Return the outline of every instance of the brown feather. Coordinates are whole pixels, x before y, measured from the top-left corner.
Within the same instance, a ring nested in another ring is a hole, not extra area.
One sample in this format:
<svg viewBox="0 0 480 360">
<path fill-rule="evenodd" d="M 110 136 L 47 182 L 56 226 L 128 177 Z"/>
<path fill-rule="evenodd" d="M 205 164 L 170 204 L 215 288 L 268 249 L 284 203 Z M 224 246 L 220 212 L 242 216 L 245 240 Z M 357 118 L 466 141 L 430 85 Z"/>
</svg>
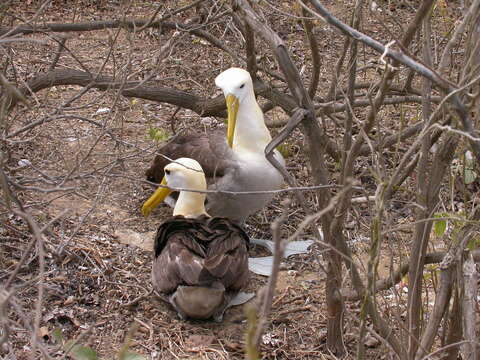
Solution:
<svg viewBox="0 0 480 360">
<path fill-rule="evenodd" d="M 223 177 L 233 164 L 228 160 L 232 151 L 226 142 L 225 130 L 217 129 L 208 134 L 196 132 L 189 132 L 175 136 L 166 144 L 160 148 L 157 152 L 166 156 L 157 155 L 154 160 L 152 165 L 146 172 L 147 180 L 158 183 L 160 183 L 164 175 L 164 167 L 173 160 L 184 157 L 195 159 L 199 162 L 205 173 L 208 184 L 215 180 L 214 179 Z"/>
<path fill-rule="evenodd" d="M 247 284 L 249 276 L 248 263 L 248 250 L 249 238 L 241 227 L 224 218 L 209 218 L 204 216 L 194 219 L 177 216 L 166 221 L 159 226 L 155 240 L 154 249 L 155 255 L 152 272 L 153 283 L 155 290 L 167 296 L 175 291 L 179 286 L 200 286 L 205 287 L 221 285 L 225 288 L 226 292 L 237 292 Z"/>
</svg>

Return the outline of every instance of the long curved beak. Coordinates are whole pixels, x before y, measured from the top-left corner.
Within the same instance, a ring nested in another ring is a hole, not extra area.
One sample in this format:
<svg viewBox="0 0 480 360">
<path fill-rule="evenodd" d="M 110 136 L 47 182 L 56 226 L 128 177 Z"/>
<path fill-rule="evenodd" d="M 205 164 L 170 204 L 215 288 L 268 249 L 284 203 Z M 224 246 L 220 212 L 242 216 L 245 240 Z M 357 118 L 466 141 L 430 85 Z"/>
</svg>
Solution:
<svg viewBox="0 0 480 360">
<path fill-rule="evenodd" d="M 236 123 L 239 106 L 239 101 L 234 95 L 230 94 L 226 96 L 226 102 L 228 114 L 227 137 L 227 142 L 230 147 L 233 147 L 233 142 Z"/>
<path fill-rule="evenodd" d="M 148 217 L 151 212 L 154 209 L 172 192 L 172 190 L 167 188 L 159 187 L 154 193 L 143 205 L 141 211 L 143 215 L 143 216 Z M 161 181 L 161 185 L 165 185 L 166 187 L 167 183 L 165 176 Z"/>
</svg>

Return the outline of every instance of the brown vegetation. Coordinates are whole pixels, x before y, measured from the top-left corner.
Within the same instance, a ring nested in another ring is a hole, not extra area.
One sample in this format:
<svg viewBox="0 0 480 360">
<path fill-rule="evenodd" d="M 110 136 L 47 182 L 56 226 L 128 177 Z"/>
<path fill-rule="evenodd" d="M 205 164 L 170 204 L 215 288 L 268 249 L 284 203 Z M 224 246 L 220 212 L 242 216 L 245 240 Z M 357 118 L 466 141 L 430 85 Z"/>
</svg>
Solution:
<svg viewBox="0 0 480 360">
<path fill-rule="evenodd" d="M 131 2 L 74 0 L 26 1 L 9 0 L 0 5 L 1 97 L 0 232 L 0 358 L 58 358 L 73 349 L 69 338 L 107 358 L 127 358 L 128 347 L 148 358 L 284 358 L 293 359 L 334 357 L 422 359 L 430 357 L 478 359 L 478 278 L 480 209 L 478 205 L 480 150 L 479 121 L 480 1 L 307 1 L 191 1 Z M 254 237 L 272 236 L 276 243 L 275 270 L 269 281 L 254 275 L 248 289 L 258 291 L 256 300 L 245 309 L 230 309 L 223 324 L 183 322 L 175 318 L 174 312 L 152 294 L 150 280 L 152 235 L 159 220 L 171 211 L 165 207 L 148 220 L 141 218 L 139 208 L 152 189 L 143 174 L 153 159 L 158 143 L 188 127 L 208 131 L 221 126 L 225 110 L 223 96 L 214 88 L 213 77 L 231 65 L 247 68 L 254 79 L 256 92 L 272 132 L 277 134 L 266 152 L 279 146 L 287 157 L 289 190 L 279 194 L 274 204 L 247 221 L 247 231 Z M 278 256 L 285 242 L 303 237 L 316 238 L 317 243 L 308 255 L 295 256 L 282 264 Z"/>
</svg>

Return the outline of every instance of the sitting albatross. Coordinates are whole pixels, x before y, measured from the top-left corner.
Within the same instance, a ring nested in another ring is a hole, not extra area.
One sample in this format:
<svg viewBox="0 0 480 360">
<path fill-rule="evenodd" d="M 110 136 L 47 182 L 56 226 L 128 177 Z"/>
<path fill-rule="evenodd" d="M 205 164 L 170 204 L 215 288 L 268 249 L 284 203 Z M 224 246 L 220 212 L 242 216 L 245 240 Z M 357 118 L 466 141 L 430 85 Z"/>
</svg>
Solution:
<svg viewBox="0 0 480 360">
<path fill-rule="evenodd" d="M 225 310 L 229 306 L 231 301 L 247 283 L 249 278 L 248 261 L 248 236 L 239 226 L 224 218 L 210 218 L 204 209 L 205 193 L 180 191 L 173 213 L 174 217 L 162 223 L 159 227 L 155 238 L 152 277 L 153 287 L 162 298 L 172 304 L 181 318 L 208 319 L 212 317 L 217 321 L 221 321 Z M 161 184 L 174 188 L 204 191 L 207 187 L 203 170 L 197 161 L 187 158 L 180 158 L 169 164 L 164 169 L 165 176 Z M 160 199 L 165 197 L 172 191 L 168 188 L 161 188 L 158 195 Z"/>
<path fill-rule="evenodd" d="M 283 183 L 283 177 L 280 173 L 266 158 L 264 154 L 265 147 L 271 140 L 271 136 L 265 124 L 263 114 L 255 98 L 252 80 L 248 72 L 239 68 L 230 68 L 217 76 L 215 80 L 216 85 L 223 90 L 226 101 L 228 114 L 227 137 L 218 131 L 208 135 L 197 133 L 178 136 L 157 151 L 166 156 L 157 155 L 152 166 L 146 171 L 147 179 L 159 183 L 163 178 L 165 165 L 169 163 L 168 158 L 173 159 L 181 157 L 194 158 L 200 163 L 206 175 L 209 190 L 218 190 L 235 192 L 279 190 Z M 275 194 L 245 194 L 239 195 L 220 193 L 209 193 L 207 197 L 206 210 L 213 216 L 222 216 L 242 224 L 248 216 L 261 209 L 271 201 Z M 162 202 L 158 189 L 143 206 L 142 213 L 147 216 L 157 206 Z M 284 159 L 276 150 L 274 155 L 281 164 L 285 164 Z"/>
</svg>

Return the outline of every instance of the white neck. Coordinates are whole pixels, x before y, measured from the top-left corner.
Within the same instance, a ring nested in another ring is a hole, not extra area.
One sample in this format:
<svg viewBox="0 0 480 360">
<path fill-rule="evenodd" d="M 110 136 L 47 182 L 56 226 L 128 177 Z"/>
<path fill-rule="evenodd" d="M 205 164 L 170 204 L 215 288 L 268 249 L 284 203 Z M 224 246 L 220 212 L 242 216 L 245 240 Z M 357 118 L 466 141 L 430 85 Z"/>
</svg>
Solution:
<svg viewBox="0 0 480 360">
<path fill-rule="evenodd" d="M 201 215 L 207 215 L 204 205 L 206 196 L 204 193 L 199 193 L 187 191 L 181 191 L 179 195 L 178 199 L 175 205 L 173 213 L 174 216 L 178 215 L 182 215 L 188 218 L 195 218 Z"/>
<path fill-rule="evenodd" d="M 238 114 L 234 135 L 234 139 L 232 148 L 234 151 L 251 152 L 263 154 L 266 146 L 271 140 L 271 136 L 269 131 L 265 124 L 262 110 L 259 106 L 252 91 L 251 95 L 247 96 L 239 105 Z"/>
</svg>

